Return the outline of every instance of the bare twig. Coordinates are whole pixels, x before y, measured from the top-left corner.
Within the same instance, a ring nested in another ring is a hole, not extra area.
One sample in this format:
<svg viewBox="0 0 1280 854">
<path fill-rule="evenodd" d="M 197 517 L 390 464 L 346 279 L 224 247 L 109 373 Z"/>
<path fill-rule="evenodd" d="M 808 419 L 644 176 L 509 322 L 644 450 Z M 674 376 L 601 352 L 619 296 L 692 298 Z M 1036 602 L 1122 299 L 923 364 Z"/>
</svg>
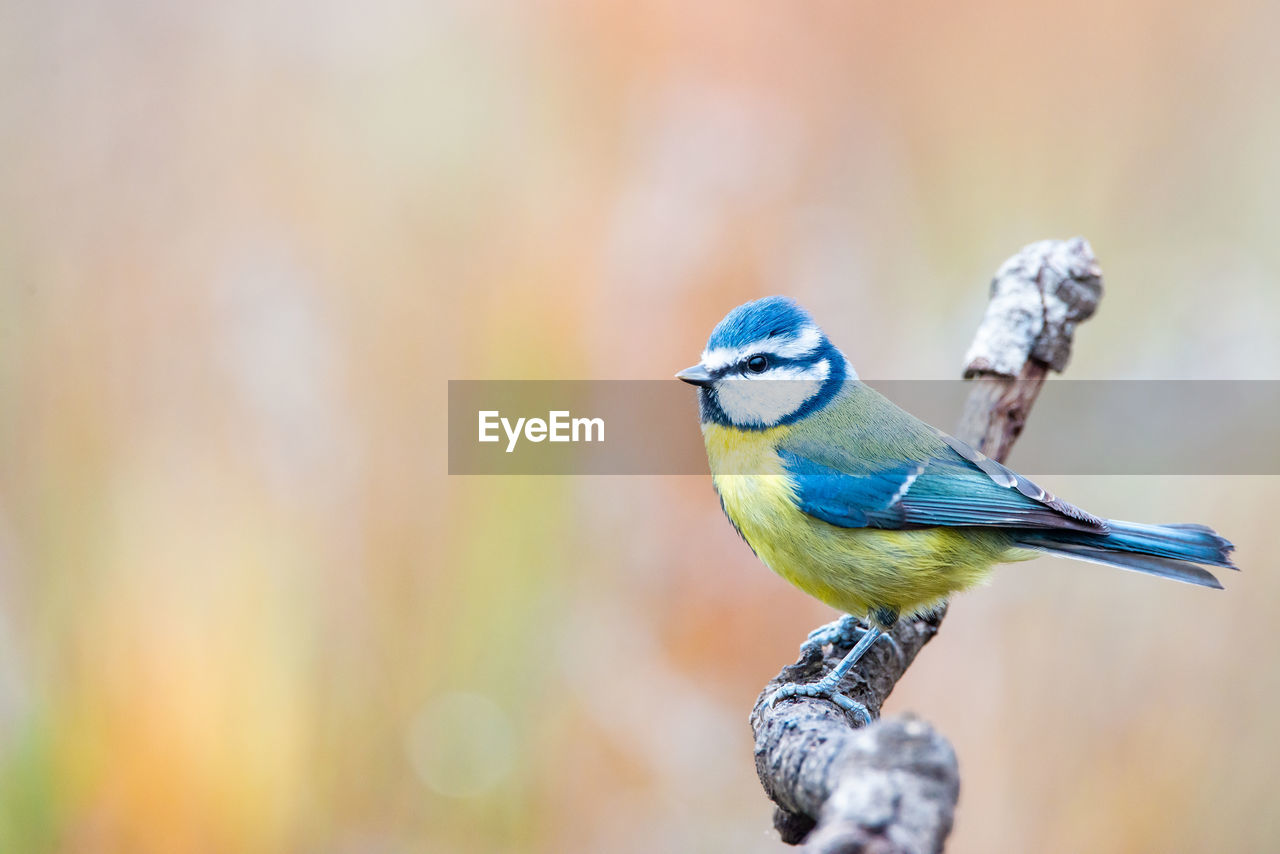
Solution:
<svg viewBox="0 0 1280 854">
<path fill-rule="evenodd" d="M 924 854 L 941 851 L 952 824 L 959 790 L 959 768 L 951 745 L 923 721 L 912 719 L 877 721 L 863 729 L 829 701 L 803 697 L 771 708 L 765 702 L 779 685 L 793 681 L 810 681 L 837 664 L 848 649 L 837 646 L 826 653 L 815 651 L 781 671 L 762 691 L 751 714 L 757 771 L 767 794 L 778 804 L 774 823 L 785 841 L 822 854 Z M 1004 459 L 1018 437 L 1049 369 L 1061 372 L 1068 360 L 1075 326 L 1093 313 L 1101 296 L 1101 272 L 1086 240 L 1076 237 L 1068 241 L 1045 240 L 1025 247 L 1001 266 L 992 282 L 990 303 L 966 359 L 965 376 L 975 380 L 956 435 L 998 461 Z M 898 647 L 877 643 L 843 682 L 840 690 L 876 714 L 920 650 L 938 631 L 944 612 L 928 618 L 899 621 L 891 633 Z"/>
<path fill-rule="evenodd" d="M 1068 241 L 1047 240 L 1031 244 L 1006 261 L 993 278 L 989 306 L 966 356 L 965 377 L 976 379 L 955 434 L 994 460 L 1004 461 L 1020 433 L 1049 369 L 1060 372 L 1066 368 L 1076 325 L 1092 316 L 1101 297 L 1102 282 L 1100 269 L 1086 240 L 1078 237 Z"/>
</svg>

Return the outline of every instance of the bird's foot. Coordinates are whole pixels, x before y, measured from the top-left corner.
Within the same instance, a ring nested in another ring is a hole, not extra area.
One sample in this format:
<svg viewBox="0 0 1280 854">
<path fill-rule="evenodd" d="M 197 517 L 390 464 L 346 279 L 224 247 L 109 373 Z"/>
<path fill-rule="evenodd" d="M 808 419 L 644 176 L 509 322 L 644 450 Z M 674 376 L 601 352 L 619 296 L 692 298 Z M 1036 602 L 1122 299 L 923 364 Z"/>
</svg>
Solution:
<svg viewBox="0 0 1280 854">
<path fill-rule="evenodd" d="M 860 725 L 868 725 L 873 719 L 867 707 L 839 692 L 838 687 L 838 679 L 833 680 L 830 675 L 817 682 L 804 684 L 788 683 L 779 687 L 768 700 L 768 705 L 771 707 L 784 700 L 796 697 L 810 697 L 829 700 L 856 719 Z"/>
<path fill-rule="evenodd" d="M 820 652 L 822 647 L 827 645 L 840 646 L 851 646 L 867 631 L 867 627 L 863 625 L 852 615 L 847 614 L 836 620 L 819 627 L 808 634 L 806 641 L 801 644 L 801 650 L 802 656 L 807 656 L 812 649 Z"/>
<path fill-rule="evenodd" d="M 850 614 L 811 631 L 800 647 L 801 659 L 807 658 L 812 654 L 821 655 L 822 648 L 827 645 L 835 647 L 851 647 L 868 631 L 868 627 Z M 895 639 L 886 630 L 877 640 L 888 644 L 900 660 L 903 654 Z"/>
</svg>

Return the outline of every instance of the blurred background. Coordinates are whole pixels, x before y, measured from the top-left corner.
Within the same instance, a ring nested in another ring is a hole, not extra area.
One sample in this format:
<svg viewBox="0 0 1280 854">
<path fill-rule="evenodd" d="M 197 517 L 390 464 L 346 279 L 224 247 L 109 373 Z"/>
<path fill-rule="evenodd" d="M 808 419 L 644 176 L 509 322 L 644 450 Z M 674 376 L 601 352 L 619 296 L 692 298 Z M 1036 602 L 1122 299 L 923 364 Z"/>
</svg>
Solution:
<svg viewBox="0 0 1280 854">
<path fill-rule="evenodd" d="M 747 714 L 758 691 L 830 611 L 774 578 L 733 534 L 705 477 L 449 478 L 444 448 L 447 379 L 662 379 L 693 361 L 722 313 L 746 299 L 782 291 L 806 303 L 867 379 L 955 378 L 997 265 L 1029 240 L 1085 234 L 1101 259 L 1109 292 L 1078 338 L 1071 378 L 1280 378 L 1280 52 L 1280 5 L 1263 0 L 920 4 L 914 3 L 542 2 L 194 3 L 2 0 L 0 31 L 0 850 L 8 852 L 527 852 L 781 851 L 752 763 Z M 1099 514 L 1146 520 L 1209 522 L 1237 542 L 1242 571 L 1221 594 L 1053 559 L 1004 569 L 990 588 L 962 597 L 885 711 L 924 714 L 955 741 L 965 779 L 951 852 L 1277 851 L 1280 841 L 1273 772 L 1280 760 L 1275 478 L 1055 477 L 1045 485 Z"/>
</svg>

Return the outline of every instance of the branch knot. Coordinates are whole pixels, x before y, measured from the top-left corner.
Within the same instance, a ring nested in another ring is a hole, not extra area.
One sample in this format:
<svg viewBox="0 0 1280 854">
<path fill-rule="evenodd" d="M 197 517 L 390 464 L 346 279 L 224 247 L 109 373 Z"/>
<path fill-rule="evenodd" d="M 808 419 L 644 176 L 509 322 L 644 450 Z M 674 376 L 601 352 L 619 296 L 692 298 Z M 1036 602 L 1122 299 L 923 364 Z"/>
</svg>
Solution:
<svg viewBox="0 0 1280 854">
<path fill-rule="evenodd" d="M 986 372 L 1016 378 L 1029 358 L 1034 358 L 1060 373 L 1069 361 L 1072 337 L 1077 324 L 1091 316 L 1096 309 L 1102 293 L 1102 273 L 1091 247 L 1082 236 L 1067 240 L 1043 240 L 1027 245 L 999 268 L 991 283 L 991 296 L 986 312 L 966 357 L 965 378 Z"/>
</svg>

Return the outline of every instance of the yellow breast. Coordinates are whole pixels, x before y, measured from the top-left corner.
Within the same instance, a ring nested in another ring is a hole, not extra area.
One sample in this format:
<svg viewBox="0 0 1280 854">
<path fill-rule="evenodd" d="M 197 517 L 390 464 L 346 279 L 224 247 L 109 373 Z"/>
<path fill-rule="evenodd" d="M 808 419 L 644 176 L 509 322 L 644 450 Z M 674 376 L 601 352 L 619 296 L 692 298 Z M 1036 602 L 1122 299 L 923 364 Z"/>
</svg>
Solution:
<svg viewBox="0 0 1280 854">
<path fill-rule="evenodd" d="M 784 426 L 762 431 L 746 431 L 715 424 L 702 425 L 715 486 L 727 514 L 762 561 L 789 582 L 831 606 L 859 616 L 881 606 L 908 615 L 929 610 L 952 593 L 984 580 L 993 562 L 1006 558 L 1007 543 L 999 536 L 942 528 L 900 531 L 837 527 L 805 514 L 798 508 L 794 483 L 786 473 L 776 449 L 791 428 Z"/>
</svg>

